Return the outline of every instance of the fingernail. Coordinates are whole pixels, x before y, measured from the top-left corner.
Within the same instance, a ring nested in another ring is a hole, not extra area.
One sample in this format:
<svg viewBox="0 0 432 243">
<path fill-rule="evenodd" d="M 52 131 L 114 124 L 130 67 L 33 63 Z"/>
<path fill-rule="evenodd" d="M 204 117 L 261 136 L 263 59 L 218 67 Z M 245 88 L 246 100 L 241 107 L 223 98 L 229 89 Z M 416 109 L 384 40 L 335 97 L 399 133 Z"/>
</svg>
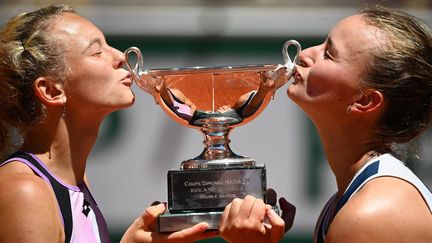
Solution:
<svg viewBox="0 0 432 243">
<path fill-rule="evenodd" d="M 159 205 L 161 202 L 159 201 L 155 201 L 151 203 L 151 206 Z"/>
<path fill-rule="evenodd" d="M 204 231 L 208 229 L 209 226 L 208 223 L 205 222 L 201 224 L 200 229 Z"/>
<path fill-rule="evenodd" d="M 269 217 L 273 217 L 277 216 L 276 212 L 272 209 L 271 208 L 268 212 Z"/>
</svg>

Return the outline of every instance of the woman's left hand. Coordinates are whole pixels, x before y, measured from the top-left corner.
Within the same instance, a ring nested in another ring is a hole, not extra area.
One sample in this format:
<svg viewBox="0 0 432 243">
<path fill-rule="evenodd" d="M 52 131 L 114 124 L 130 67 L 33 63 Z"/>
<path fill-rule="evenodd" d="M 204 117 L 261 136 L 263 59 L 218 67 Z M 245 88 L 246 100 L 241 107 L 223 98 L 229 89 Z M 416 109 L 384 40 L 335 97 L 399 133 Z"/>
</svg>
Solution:
<svg viewBox="0 0 432 243">
<path fill-rule="evenodd" d="M 285 230 L 285 223 L 283 219 L 276 214 L 270 205 L 266 205 L 262 200 L 249 195 L 242 199 L 235 198 L 225 209 L 220 221 L 219 232 L 224 239 L 230 242 L 245 242 L 249 243 L 258 242 L 262 243 L 265 242 L 279 242 L 283 237 Z"/>
</svg>

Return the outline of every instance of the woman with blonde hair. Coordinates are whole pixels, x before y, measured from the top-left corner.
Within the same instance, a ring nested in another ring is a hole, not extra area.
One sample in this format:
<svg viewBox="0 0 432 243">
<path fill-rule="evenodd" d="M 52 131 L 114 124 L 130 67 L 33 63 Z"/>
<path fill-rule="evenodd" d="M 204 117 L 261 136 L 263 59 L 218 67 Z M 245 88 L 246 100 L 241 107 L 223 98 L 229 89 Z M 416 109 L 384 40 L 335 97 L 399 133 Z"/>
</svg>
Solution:
<svg viewBox="0 0 432 243">
<path fill-rule="evenodd" d="M 132 83 L 129 72 L 123 68 L 125 58 L 123 53 L 108 45 L 102 32 L 88 20 L 77 14 L 72 8 L 62 5 L 55 5 L 15 16 L 0 29 L 0 151 L 9 151 L 19 133 L 23 140 L 23 144 L 0 165 L 0 242 L 110 242 L 106 224 L 99 208 L 89 190 L 85 171 L 88 156 L 96 140 L 101 123 L 109 113 L 132 106 L 135 97 L 130 88 Z M 216 233 L 205 233 L 208 226 L 203 223 L 182 231 L 170 234 L 160 234 L 153 232 L 157 215 L 165 210 L 164 204 L 160 204 L 149 208 L 128 228 L 121 242 L 190 242 L 208 237 Z"/>
</svg>

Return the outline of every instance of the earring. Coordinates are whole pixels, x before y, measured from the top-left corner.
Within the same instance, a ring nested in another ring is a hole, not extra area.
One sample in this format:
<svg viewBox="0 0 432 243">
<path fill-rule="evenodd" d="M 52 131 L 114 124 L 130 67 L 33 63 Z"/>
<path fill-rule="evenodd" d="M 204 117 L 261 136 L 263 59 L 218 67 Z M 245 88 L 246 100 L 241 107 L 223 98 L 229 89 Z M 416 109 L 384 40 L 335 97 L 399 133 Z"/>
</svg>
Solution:
<svg viewBox="0 0 432 243">
<path fill-rule="evenodd" d="M 350 107 L 349 105 L 346 111 L 348 114 L 351 113 L 353 107 L 352 106 L 351 104 Z"/>
<path fill-rule="evenodd" d="M 63 100 L 63 108 L 62 117 L 64 118 L 66 115 L 66 102 L 67 101 Z"/>
</svg>

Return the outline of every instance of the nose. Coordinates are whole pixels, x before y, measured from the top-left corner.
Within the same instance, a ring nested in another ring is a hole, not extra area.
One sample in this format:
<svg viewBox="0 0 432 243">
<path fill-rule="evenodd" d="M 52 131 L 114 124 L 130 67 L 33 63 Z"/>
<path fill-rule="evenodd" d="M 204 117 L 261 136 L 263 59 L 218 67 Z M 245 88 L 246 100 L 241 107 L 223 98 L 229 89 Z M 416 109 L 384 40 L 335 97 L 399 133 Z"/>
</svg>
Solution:
<svg viewBox="0 0 432 243">
<path fill-rule="evenodd" d="M 115 68 L 119 68 L 123 66 L 125 63 L 125 57 L 124 53 L 114 48 L 111 48 L 113 52 L 113 65 Z"/>
<path fill-rule="evenodd" d="M 314 64 L 317 59 L 319 55 L 319 52 L 321 45 L 317 46 L 316 46 L 308 48 L 302 51 L 299 56 L 299 61 L 298 65 L 302 67 L 310 67 Z"/>
<path fill-rule="evenodd" d="M 308 48 L 301 52 L 299 58 L 299 66 L 304 67 L 311 67 L 314 62 L 314 60 L 310 54 L 311 54 L 310 48 Z"/>
</svg>

